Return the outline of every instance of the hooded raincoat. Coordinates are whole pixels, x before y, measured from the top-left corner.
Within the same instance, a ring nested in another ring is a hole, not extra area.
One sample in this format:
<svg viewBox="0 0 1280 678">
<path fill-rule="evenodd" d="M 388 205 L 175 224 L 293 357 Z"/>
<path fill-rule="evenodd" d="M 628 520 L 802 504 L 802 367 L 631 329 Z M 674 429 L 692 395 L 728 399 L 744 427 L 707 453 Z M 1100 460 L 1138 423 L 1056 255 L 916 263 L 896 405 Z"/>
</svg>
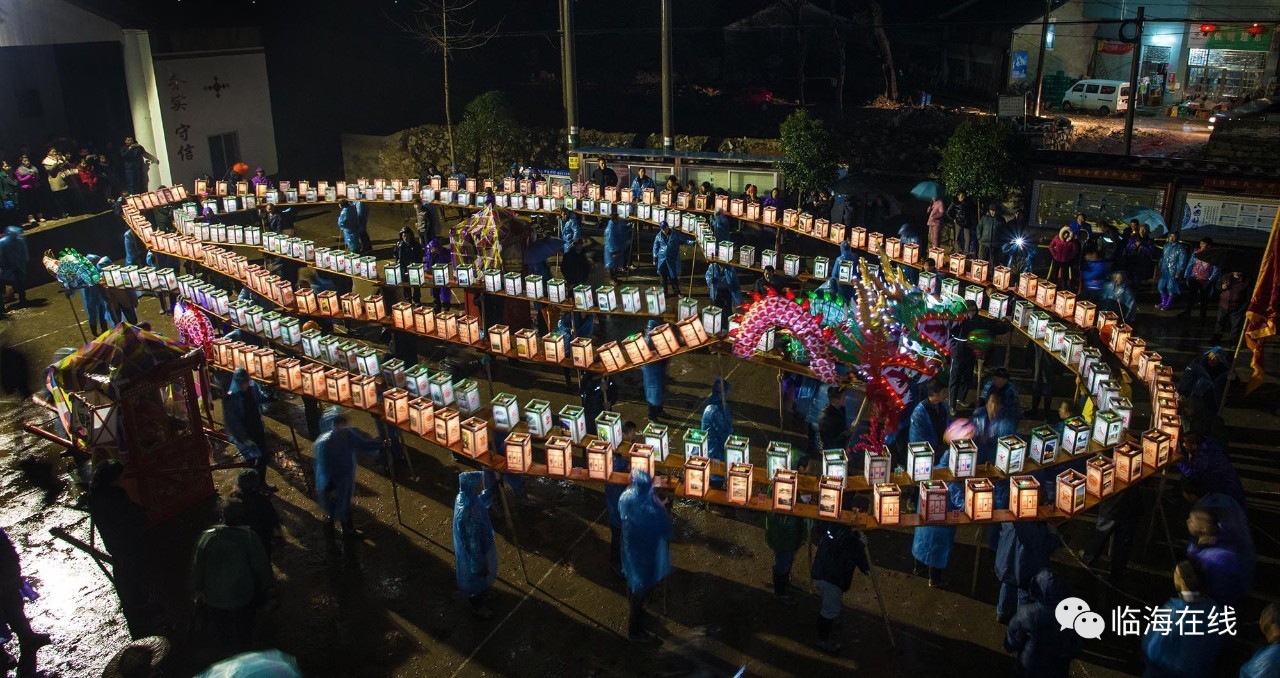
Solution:
<svg viewBox="0 0 1280 678">
<path fill-rule="evenodd" d="M 247 371 L 242 367 L 236 369 L 232 376 L 229 391 L 223 400 L 223 411 L 226 430 L 231 440 L 242 456 L 249 460 L 259 459 L 267 449 L 264 425 L 257 400 L 251 387 L 251 381 Z"/>
<path fill-rule="evenodd" d="M 1180 292 L 1180 285 L 1178 279 L 1182 277 L 1187 267 L 1189 259 L 1189 252 L 1186 246 L 1179 242 L 1165 243 L 1158 264 L 1158 291 L 1166 294 L 1175 295 Z"/>
<path fill-rule="evenodd" d="M 701 422 L 701 428 L 706 433 L 708 454 L 711 459 L 723 462 L 725 458 L 725 452 L 724 447 L 728 438 L 733 432 L 733 422 L 729 399 L 731 395 L 731 387 L 729 383 L 718 378 L 713 382 L 711 393 L 705 402 Z M 723 387 L 723 400 L 720 396 Z"/>
<path fill-rule="evenodd" d="M 714 214 L 711 220 L 711 226 L 717 242 L 732 240 L 731 225 L 730 218 L 724 213 L 723 209 L 717 209 Z"/>
<path fill-rule="evenodd" d="M 694 244 L 694 240 L 687 235 L 668 228 L 665 234 L 661 230 L 655 238 L 652 251 L 655 266 L 659 273 L 660 277 L 668 279 L 678 279 L 682 271 L 682 261 L 680 255 L 680 246 Z"/>
<path fill-rule="evenodd" d="M 15 226 L 8 226 L 4 232 L 4 236 L 0 238 L 0 280 L 10 283 L 19 282 L 25 279 L 29 260 L 29 252 L 22 228 Z"/>
<path fill-rule="evenodd" d="M 566 217 L 561 219 L 560 226 L 560 237 L 563 242 L 563 252 L 569 252 L 574 242 L 579 239 L 581 225 L 580 218 L 575 212 Z"/>
<path fill-rule="evenodd" d="M 453 526 L 453 538 L 456 575 L 459 591 L 466 597 L 477 596 L 490 588 L 496 579 L 498 562 L 497 553 L 489 510 L 493 503 L 496 490 L 496 480 L 482 471 L 470 471 L 459 474 L 459 492 L 455 500 Z M 485 489 L 481 490 L 482 481 L 484 481 Z"/>
<path fill-rule="evenodd" d="M 641 595 L 653 588 L 672 571 L 668 543 L 673 533 L 673 525 L 670 517 L 654 490 L 651 477 L 642 468 L 631 471 L 631 484 L 623 493 L 619 501 L 619 511 L 622 523 L 623 539 L 623 571 L 627 581 L 629 591 L 634 595 Z"/>
<path fill-rule="evenodd" d="M 1001 585 L 997 606 L 997 615 L 1005 620 L 1011 618 L 1019 606 L 1028 602 L 1033 579 L 1049 562 L 1050 557 L 1059 542 L 1049 530 L 1046 522 L 1036 520 L 999 523 L 995 554 L 994 572 Z"/>
<path fill-rule="evenodd" d="M 606 269 L 615 270 L 623 267 L 626 261 L 626 254 L 633 235 L 633 227 L 630 221 L 619 217 L 614 217 L 609 220 L 604 232 L 604 262 Z"/>
<path fill-rule="evenodd" d="M 1030 585 L 1030 600 L 1021 606 L 1009 625 L 1004 643 L 1006 650 L 1017 654 L 1014 676 L 1032 678 L 1065 678 L 1070 675 L 1071 662 L 1081 649 L 1082 639 L 1073 628 L 1062 629 L 1055 616 L 1055 607 L 1066 595 L 1052 570 L 1044 569 L 1034 575 Z"/>
<path fill-rule="evenodd" d="M 318 503 L 332 521 L 344 522 L 349 520 L 354 491 L 357 453 L 376 455 L 382 445 L 360 430 L 346 425 L 345 416 L 336 408 L 332 408 L 324 414 L 321 424 L 322 432 L 314 444 L 315 479 Z"/>
<path fill-rule="evenodd" d="M 1154 629 L 1148 629 L 1141 642 L 1141 647 L 1146 665 L 1143 678 L 1190 678 L 1214 675 L 1217 656 L 1221 647 L 1221 635 L 1216 633 L 1204 633 L 1200 635 L 1189 635 L 1177 633 L 1176 628 L 1165 635 Z M 1182 596 L 1175 596 L 1159 607 L 1169 612 L 1169 618 L 1175 620 L 1197 615 L 1201 619 L 1208 619 L 1211 610 L 1217 603 L 1210 599 L 1193 593 L 1187 595 L 1188 600 Z"/>
<path fill-rule="evenodd" d="M 931 568 L 941 569 L 947 566 L 957 527 L 952 526 L 939 526 L 917 527 L 913 532 L 912 554 L 915 559 Z M 948 511 L 964 510 L 964 494 L 963 483 L 954 482 L 948 484 Z M 934 468 L 948 468 L 949 456 L 944 448 L 941 454 L 941 458 L 935 461 Z"/>
<path fill-rule="evenodd" d="M 972 421 L 976 432 L 974 438 L 978 448 L 978 464 L 994 463 L 996 459 L 997 442 L 1000 438 L 1017 434 L 1017 419 L 1010 414 L 1010 409 L 1002 406 L 999 414 L 994 420 L 989 417 L 986 407 L 982 406 L 973 414 Z"/>
<path fill-rule="evenodd" d="M 647 404 L 654 407 L 662 407 L 665 398 L 668 364 L 668 360 L 664 359 L 647 363 L 641 366 L 644 387 L 645 399 Z M 645 332 L 646 340 L 649 344 L 651 350 L 655 350 L 649 335 L 659 323 L 656 319 L 650 319 Z"/>
</svg>

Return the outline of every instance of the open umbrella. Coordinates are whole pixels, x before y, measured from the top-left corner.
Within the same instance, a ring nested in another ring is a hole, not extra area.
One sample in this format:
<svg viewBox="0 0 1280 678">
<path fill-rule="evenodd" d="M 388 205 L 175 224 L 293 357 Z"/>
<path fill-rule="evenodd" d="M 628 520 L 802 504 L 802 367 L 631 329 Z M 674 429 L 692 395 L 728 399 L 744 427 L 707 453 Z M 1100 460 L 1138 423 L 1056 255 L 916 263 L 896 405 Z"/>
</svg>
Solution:
<svg viewBox="0 0 1280 678">
<path fill-rule="evenodd" d="M 926 202 L 930 202 L 945 195 L 945 191 L 944 187 L 940 182 L 934 181 L 922 181 L 915 186 L 910 192 L 913 197 Z"/>
<path fill-rule="evenodd" d="M 1162 215 L 1154 210 L 1150 209 L 1142 209 L 1124 219 L 1125 225 L 1135 219 L 1141 223 L 1147 225 L 1152 237 L 1158 237 L 1164 235 L 1167 231 L 1167 225 Z"/>
<path fill-rule="evenodd" d="M 1243 259 L 1238 251 L 1228 247 L 1214 246 L 1202 251 L 1193 252 L 1193 257 L 1220 269 L 1225 273 L 1235 270 L 1243 270 L 1241 263 Z"/>
<path fill-rule="evenodd" d="M 527 263 L 539 263 L 545 261 L 554 255 L 563 252 L 563 239 L 552 237 L 545 237 L 534 241 L 527 246 L 525 252 L 524 257 Z"/>
<path fill-rule="evenodd" d="M 208 667 L 196 678 L 301 678 L 302 674 L 294 657 L 276 649 L 238 654 Z"/>
</svg>

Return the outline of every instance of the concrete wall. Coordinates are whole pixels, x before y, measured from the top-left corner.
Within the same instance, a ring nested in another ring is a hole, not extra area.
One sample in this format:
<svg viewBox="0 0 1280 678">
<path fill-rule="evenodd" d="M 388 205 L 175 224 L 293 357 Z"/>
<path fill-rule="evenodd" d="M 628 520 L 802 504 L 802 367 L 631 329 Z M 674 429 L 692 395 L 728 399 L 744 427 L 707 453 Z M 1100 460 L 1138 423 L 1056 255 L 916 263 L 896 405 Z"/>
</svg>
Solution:
<svg viewBox="0 0 1280 678">
<path fill-rule="evenodd" d="M 1065 25 L 1054 26 L 1055 49 L 1046 51 L 1045 74 L 1054 74 L 1060 71 L 1075 79 L 1088 77 L 1096 44 L 1092 25 L 1068 23 L 1084 19 L 1084 0 L 1072 0 L 1050 13 L 1051 20 Z M 1010 86 L 1026 83 L 1034 87 L 1042 29 L 1042 18 L 1014 29 L 1010 50 L 1015 51 L 1026 51 L 1028 55 L 1028 65 L 1026 79 L 1013 80 L 1010 73 L 1004 74 Z"/>
<path fill-rule="evenodd" d="M 206 55 L 157 55 L 153 63 L 167 157 L 161 158 L 170 166 L 173 182 L 188 183 L 198 176 L 213 173 L 209 137 L 234 132 L 239 134 L 240 157 L 230 160 L 246 162 L 251 169 L 261 165 L 271 175 L 277 170 L 277 153 L 265 58 L 262 52 Z M 213 85 L 216 76 L 220 85 L 230 85 L 217 92 L 205 88 Z"/>
<path fill-rule="evenodd" d="M 1207 160 L 1245 164 L 1273 166 L 1280 155 L 1280 123 L 1251 120 L 1221 122 L 1212 133 L 1204 155 Z"/>
<path fill-rule="evenodd" d="M 34 46 L 71 43 L 121 41 L 121 26 L 62 0 L 4 0 L 0 5 L 0 47 Z"/>
<path fill-rule="evenodd" d="M 28 144 L 33 163 L 39 164 L 48 149 L 39 147 L 52 135 L 66 134 L 67 120 L 64 110 L 62 88 L 53 46 L 0 49 L 0 97 L 4 97 L 4 104 L 0 106 L 0 155 L 15 151 L 19 145 Z M 38 113 L 33 115 L 19 107 L 24 104 L 38 107 Z M 16 100 L 20 96 L 27 100 L 21 104 Z M 16 164 L 16 156 L 10 159 L 11 164 Z"/>
</svg>

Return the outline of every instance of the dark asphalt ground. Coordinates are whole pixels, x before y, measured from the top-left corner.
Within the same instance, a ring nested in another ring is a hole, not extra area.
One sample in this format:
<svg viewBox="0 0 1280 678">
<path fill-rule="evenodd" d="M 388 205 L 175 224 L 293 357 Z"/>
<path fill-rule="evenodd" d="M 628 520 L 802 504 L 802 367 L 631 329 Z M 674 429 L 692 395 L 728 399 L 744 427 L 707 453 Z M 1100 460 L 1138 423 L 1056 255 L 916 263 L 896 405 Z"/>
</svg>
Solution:
<svg viewBox="0 0 1280 678">
<path fill-rule="evenodd" d="M 623 638 L 626 612 L 625 584 L 608 566 L 608 523 L 599 489 L 549 480 L 528 483 L 535 506 L 511 506 L 514 525 L 494 506 L 500 565 L 490 621 L 475 620 L 457 594 L 452 567 L 451 515 L 461 464 L 434 445 L 409 438 L 414 477 L 399 477 L 400 521 L 386 473 L 366 462 L 358 474 L 356 521 L 366 538 L 336 553 L 327 550 L 310 484 L 311 451 L 298 400 L 272 403 L 268 423 L 279 461 L 271 474 L 286 537 L 273 556 L 280 590 L 276 608 L 259 616 L 255 645 L 294 653 L 309 676 L 585 675 L 728 676 L 744 665 L 748 675 L 796 675 L 856 671 L 869 675 L 1002 675 L 1013 668 L 993 609 L 997 589 L 990 552 L 972 528 L 960 529 L 949 572 L 951 588 L 937 591 L 910 574 L 910 533 L 885 530 L 869 534 L 869 545 L 892 624 L 891 645 L 868 577 L 858 576 L 846 597 L 846 620 L 835 636 L 847 646 L 837 658 L 812 648 L 817 606 L 803 548 L 791 576 L 800 593 L 797 606 L 777 603 L 770 592 L 771 553 L 764 542 L 761 515 L 743 511 L 720 516 L 692 503 L 676 503 L 672 558 L 677 570 L 649 602 L 664 643 L 656 648 L 633 647 Z M 113 589 L 104 573 L 86 553 L 50 533 L 58 527 L 87 542 L 88 515 L 72 507 L 77 493 L 54 447 L 18 430 L 19 423 L 45 417 L 38 408 L 9 397 L 3 409 L 4 463 L 0 465 L 0 526 L 9 531 L 42 598 L 27 607 L 36 627 L 52 633 L 55 643 L 40 654 L 47 675 L 95 676 L 128 636 Z M 1227 642 L 1219 667 L 1230 676 L 1261 642 L 1255 619 L 1265 600 L 1276 600 L 1277 529 L 1277 387 L 1274 380 L 1249 399 L 1233 393 L 1226 412 L 1233 457 L 1246 485 L 1259 556 L 1255 598 L 1238 613 L 1240 634 Z M 777 372 L 726 356 L 686 355 L 673 360 L 667 410 L 676 429 L 695 425 L 710 382 L 721 370 L 732 380 L 736 433 L 750 436 L 754 450 L 779 437 L 800 443 L 799 427 L 788 416 L 785 435 L 778 432 Z M 158 628 L 176 642 L 170 675 L 191 675 L 213 658 L 186 634 L 191 603 L 183 585 L 196 534 L 215 519 L 212 501 L 150 531 L 150 575 Z M 1158 523 L 1148 544 L 1144 524 L 1131 573 L 1117 588 L 1082 567 L 1072 552 L 1084 546 L 1094 518 L 1088 514 L 1058 528 L 1068 545 L 1054 556 L 1073 593 L 1107 616 L 1119 604 L 1140 607 L 1168 599 L 1172 551 Z M 34 304 L 0 320 L 0 338 L 30 356 L 34 374 L 57 348 L 81 343 L 70 309 L 54 285 L 29 291 Z M 1137 328 L 1175 366 L 1203 349 L 1213 321 L 1186 322 L 1152 310 L 1145 295 Z M 499 361 L 493 367 L 493 390 L 550 399 L 556 408 L 578 400 L 559 370 Z M 1107 632 L 1101 640 L 1088 641 L 1072 675 L 1103 676 L 1141 673 L 1137 640 Z M 409 214 L 375 205 L 372 232 L 382 258 Z M 645 413 L 639 374 L 622 374 L 620 413 L 641 424 Z M 1171 485 L 1163 500 L 1176 549 L 1183 549 L 1185 507 Z M 298 223 L 308 237 L 337 237 L 333 212 L 315 208 Z M 173 327 L 153 298 L 143 298 L 140 314 L 163 333 Z M 1026 392 L 1022 350 L 1015 347 L 1008 363 Z M 455 349 L 422 343 L 423 358 L 435 363 Z M 621 323 L 606 330 L 613 339 L 638 330 Z M 218 486 L 228 492 L 235 472 L 217 472 Z M 1141 489 L 1154 506 L 1154 482 Z M 998 348 L 988 364 L 1005 359 Z M 371 431 L 367 416 L 356 423 Z"/>
</svg>

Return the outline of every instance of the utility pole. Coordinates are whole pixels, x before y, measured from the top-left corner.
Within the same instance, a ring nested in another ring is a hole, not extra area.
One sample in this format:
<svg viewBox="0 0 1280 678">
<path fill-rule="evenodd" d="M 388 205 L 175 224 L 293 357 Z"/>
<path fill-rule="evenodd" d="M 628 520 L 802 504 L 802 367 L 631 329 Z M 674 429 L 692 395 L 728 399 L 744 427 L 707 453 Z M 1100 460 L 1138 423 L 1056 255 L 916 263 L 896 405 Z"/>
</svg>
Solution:
<svg viewBox="0 0 1280 678">
<path fill-rule="evenodd" d="M 1145 7 L 1139 6 L 1136 13 L 1134 45 L 1129 82 L 1129 101 L 1126 115 L 1124 137 L 1124 154 L 1129 157 L 1132 153 L 1132 146 L 1133 132 L 1137 103 L 1139 69 L 1142 49 L 1142 41 L 1145 13 Z M 1120 29 L 1123 30 L 1123 23 Z"/>
<path fill-rule="evenodd" d="M 1041 104 L 1043 93 L 1045 62 L 1051 11 L 1052 7 L 1052 0 L 1045 0 L 1045 8 L 1042 23 L 1042 33 L 1038 53 L 1036 77 L 1037 82 L 1034 109 L 1034 114 L 1038 117 L 1041 112 Z"/>
<path fill-rule="evenodd" d="M 672 128 L 673 107 L 672 84 L 672 15 L 671 0 L 661 0 L 661 68 L 663 149 L 669 151 L 674 149 L 674 140 Z"/>
<path fill-rule="evenodd" d="M 567 142 L 569 153 L 573 154 L 578 147 L 579 137 L 576 102 L 576 69 L 575 46 L 573 34 L 573 0 L 560 0 L 561 16 L 562 80 L 564 103 L 566 112 Z"/>
</svg>

